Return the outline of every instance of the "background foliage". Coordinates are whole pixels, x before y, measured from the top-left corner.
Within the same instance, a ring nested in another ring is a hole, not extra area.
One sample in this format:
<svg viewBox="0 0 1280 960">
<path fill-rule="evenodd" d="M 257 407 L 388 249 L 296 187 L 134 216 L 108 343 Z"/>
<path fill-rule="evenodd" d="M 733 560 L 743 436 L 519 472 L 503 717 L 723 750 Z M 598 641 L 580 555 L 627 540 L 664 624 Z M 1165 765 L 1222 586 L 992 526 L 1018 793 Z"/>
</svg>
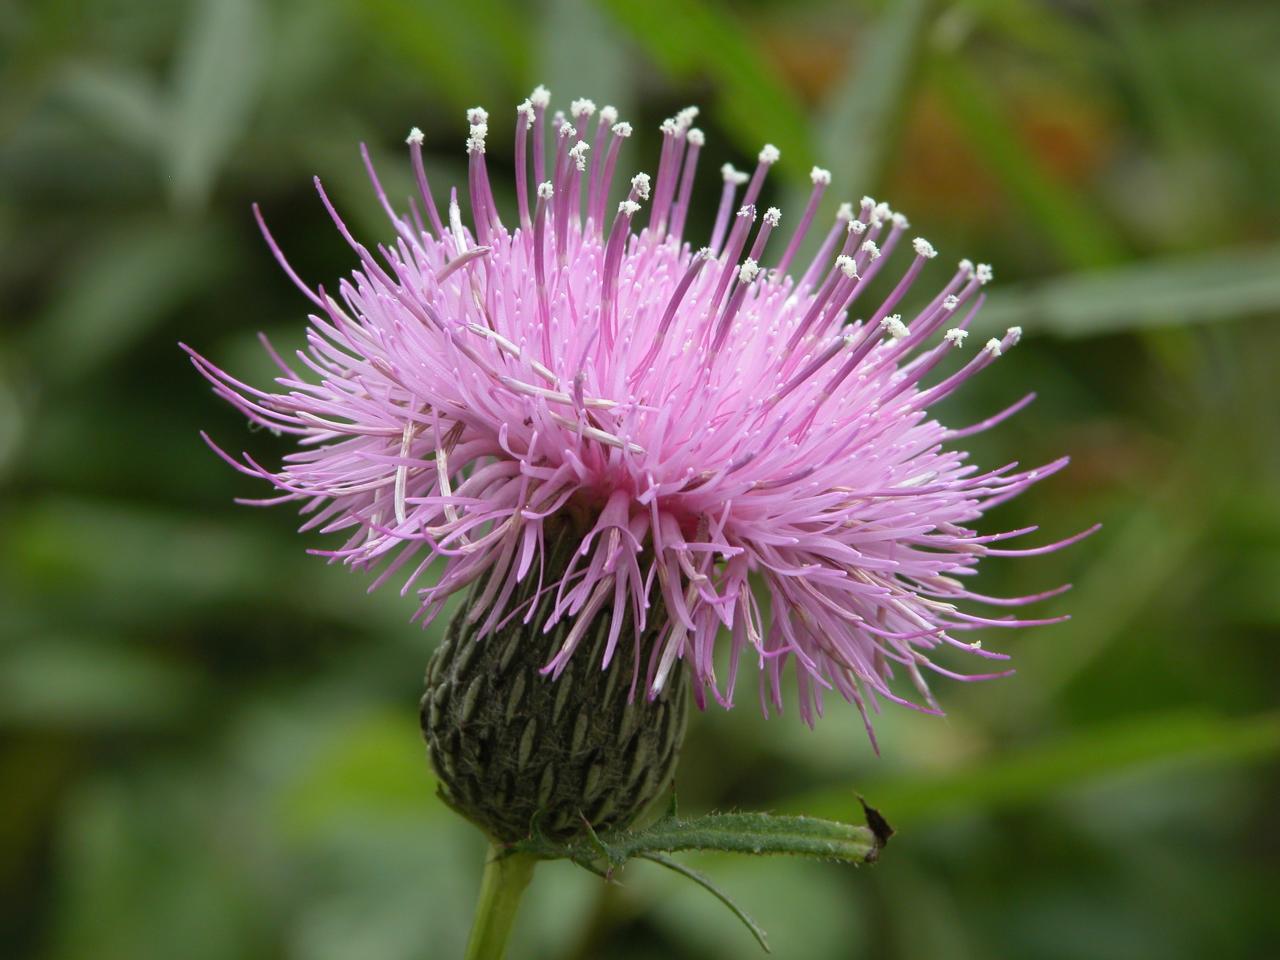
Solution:
<svg viewBox="0 0 1280 960">
<path fill-rule="evenodd" d="M 984 586 L 1022 594 L 1072 579 L 1077 589 L 1049 606 L 1073 622 L 1006 640 L 1020 673 L 996 684 L 941 686 L 947 721 L 892 711 L 879 721 L 884 758 L 872 757 L 852 709 L 833 709 L 816 732 L 745 709 L 696 717 L 679 785 L 685 811 L 742 806 L 854 818 L 856 788 L 901 830 L 874 871 L 803 862 L 691 858 L 759 916 L 779 957 L 1263 958 L 1277 943 L 1277 639 L 1280 569 L 1280 6 L 1270 2 L 950 0 L 880 3 L 672 0 L 423 3 L 410 0 L 4 0 L 0 6 L 0 946 L 6 957 L 398 959 L 459 955 L 483 844 L 435 800 L 414 719 L 420 676 L 434 638 L 406 625 L 411 603 L 305 555 L 289 514 L 235 508 L 231 497 L 258 493 L 201 447 L 197 427 L 268 457 L 281 449 L 216 402 L 177 351 L 183 338 L 238 372 L 266 376 L 254 332 L 297 344 L 305 307 L 259 241 L 248 208 L 257 199 L 300 272 L 329 285 L 352 264 L 309 187 L 317 172 L 367 239 L 386 236 L 355 147 L 366 140 L 396 193 L 409 191 L 402 136 L 415 123 L 427 132 L 435 182 L 463 182 L 464 107 L 484 102 L 495 114 L 494 157 L 510 147 L 502 117 L 535 83 L 617 104 L 639 130 L 626 163 L 652 168 L 658 120 L 691 100 L 703 105 L 709 159 L 746 161 L 767 138 L 784 151 L 772 197 L 793 214 L 811 162 L 835 169 L 831 200 L 884 194 L 950 257 L 992 260 L 998 272 L 985 323 L 1021 322 L 1030 337 L 943 413 L 968 423 L 1035 387 L 1040 401 L 975 447 L 982 463 L 1075 456 L 1074 466 L 991 519 L 1003 529 L 1040 519 L 1051 538 L 1103 519 L 1105 531 L 1065 554 L 988 569 Z M 519 923 L 517 957 L 714 958 L 753 955 L 750 937 L 711 897 L 651 864 L 636 864 L 614 888 L 562 863 L 543 868 Z"/>
</svg>

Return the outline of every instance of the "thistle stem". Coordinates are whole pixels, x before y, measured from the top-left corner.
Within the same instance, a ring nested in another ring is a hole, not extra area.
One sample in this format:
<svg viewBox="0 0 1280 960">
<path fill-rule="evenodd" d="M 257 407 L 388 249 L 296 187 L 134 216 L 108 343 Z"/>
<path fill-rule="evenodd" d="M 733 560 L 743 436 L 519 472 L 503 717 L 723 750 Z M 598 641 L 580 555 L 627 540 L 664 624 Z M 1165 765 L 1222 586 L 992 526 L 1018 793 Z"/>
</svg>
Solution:
<svg viewBox="0 0 1280 960">
<path fill-rule="evenodd" d="M 534 855 L 523 853 L 506 853 L 496 846 L 491 844 L 486 861 L 472 929 L 465 960 L 501 960 L 523 894 L 531 878 L 537 859 Z"/>
</svg>

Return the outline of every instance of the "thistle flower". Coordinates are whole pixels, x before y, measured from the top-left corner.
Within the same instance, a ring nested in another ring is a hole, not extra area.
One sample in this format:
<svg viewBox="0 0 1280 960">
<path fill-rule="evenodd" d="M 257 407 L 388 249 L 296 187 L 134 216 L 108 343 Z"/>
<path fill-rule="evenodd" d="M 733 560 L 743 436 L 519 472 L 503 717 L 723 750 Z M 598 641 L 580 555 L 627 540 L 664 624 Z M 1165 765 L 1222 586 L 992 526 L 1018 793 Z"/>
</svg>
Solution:
<svg viewBox="0 0 1280 960">
<path fill-rule="evenodd" d="M 401 210 L 385 194 L 365 153 L 370 178 L 396 236 L 373 251 L 354 238 L 317 179 L 319 196 L 361 265 L 334 293 L 304 285 L 262 225 L 275 257 L 313 305 L 306 349 L 288 361 L 264 342 L 281 371 L 272 390 L 247 385 L 192 351 L 195 366 L 249 420 L 299 441 L 277 470 L 220 452 L 236 469 L 269 482 L 278 494 L 260 503 L 301 503 L 303 530 L 346 534 L 345 545 L 319 552 L 418 594 L 420 620 L 428 623 L 454 593 L 472 590 L 455 632 L 475 641 L 522 626 L 513 647 L 534 646 L 548 693 L 577 664 L 580 677 L 622 661 L 627 702 L 656 700 L 686 672 L 697 705 L 733 705 L 743 656 L 758 668 L 764 713 L 782 710 L 784 672 L 794 673 L 800 717 L 811 725 L 831 693 L 855 704 L 874 740 L 870 717 L 883 699 L 937 714 L 925 675 L 976 680 L 950 665 L 946 647 L 985 661 L 1006 658 L 962 637 L 976 629 L 1051 623 L 973 613 L 974 605 L 1018 606 L 1056 593 L 1000 600 L 973 592 L 962 581 L 984 557 L 1034 555 L 1083 537 L 1023 550 L 997 545 L 1036 528 L 981 534 L 973 526 L 983 513 L 1066 465 L 1066 457 L 1032 470 L 972 466 L 956 441 L 994 426 L 1029 403 L 1030 395 L 979 424 L 951 429 L 930 415 L 936 405 L 1018 343 L 1018 327 L 969 351 L 964 343 L 992 270 L 963 261 L 913 316 L 895 312 L 937 253 L 929 241 L 909 236 L 907 218 L 870 198 L 841 206 L 811 262 L 792 269 L 832 177 L 815 166 L 809 202 L 784 242 L 779 210 L 758 208 L 764 182 L 780 151 L 766 144 L 749 175 L 726 165 L 711 237 L 694 239 L 686 228 L 704 138 L 691 108 L 664 122 L 655 174 L 636 173 L 624 200 L 610 202 L 630 125 L 584 99 L 548 120 L 549 95 L 541 87 L 515 110 L 515 220 L 498 210 L 486 168 L 489 115 L 479 107 L 468 112 L 469 227 L 455 190 L 442 214 L 424 171 L 420 130 L 407 138 L 420 195 Z M 440 708 L 462 722 L 499 695 L 475 681 Z M 883 301 L 869 304 L 863 294 L 885 269 L 901 273 Z M 953 373 L 930 377 L 953 351 L 969 354 Z"/>
</svg>

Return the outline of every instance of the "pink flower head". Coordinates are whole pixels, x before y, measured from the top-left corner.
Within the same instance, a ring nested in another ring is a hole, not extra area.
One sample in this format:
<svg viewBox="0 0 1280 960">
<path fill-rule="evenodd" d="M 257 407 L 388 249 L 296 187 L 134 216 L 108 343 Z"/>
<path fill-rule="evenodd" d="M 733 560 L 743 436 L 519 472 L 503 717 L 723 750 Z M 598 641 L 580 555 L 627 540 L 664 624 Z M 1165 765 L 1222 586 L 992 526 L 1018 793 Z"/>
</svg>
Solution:
<svg viewBox="0 0 1280 960">
<path fill-rule="evenodd" d="M 548 93 L 539 87 L 515 114 L 516 220 L 502 220 L 486 172 L 487 111 L 469 110 L 469 227 L 454 191 L 442 218 L 424 172 L 420 130 L 407 138 L 422 201 L 396 210 L 365 162 L 396 237 L 373 252 L 353 237 L 317 181 L 321 198 L 361 265 L 333 294 L 300 282 L 263 226 L 275 256 L 315 307 L 296 365 L 270 350 L 282 373 L 271 391 L 251 387 L 190 352 L 215 391 L 256 423 L 299 440 L 278 471 L 221 454 L 242 472 L 269 481 L 279 494 L 260 503 L 300 502 L 306 530 L 346 533 L 345 546 L 324 553 L 353 567 L 382 567 L 374 585 L 396 577 L 419 595 L 424 622 L 436 615 L 448 597 L 488 575 L 469 612 L 485 633 L 538 612 L 544 630 L 569 617 L 576 626 L 544 669 L 557 677 L 597 614 L 612 617 L 603 667 L 625 637 L 639 637 L 658 603 L 668 614 L 651 650 L 624 643 L 636 685 L 656 694 L 680 660 L 691 673 L 700 707 L 709 695 L 728 708 L 744 652 L 759 666 L 761 706 L 782 709 L 782 670 L 793 661 L 802 716 L 811 725 L 830 689 L 856 704 L 865 720 L 881 698 L 937 713 L 924 672 L 967 679 L 934 659 L 942 646 L 1005 660 L 955 636 L 982 626 L 1021 626 L 1052 621 L 989 618 L 961 610 L 971 602 L 1017 606 L 1060 591 L 1008 600 L 980 596 L 962 585 L 982 557 L 1043 553 L 1076 540 L 1020 551 L 992 546 L 1033 528 L 980 536 L 971 526 L 985 511 L 1066 465 L 1065 458 L 1034 470 L 976 468 L 952 442 L 1004 420 L 1032 397 L 973 427 L 949 430 L 929 410 L 1018 342 L 1018 328 L 967 352 L 964 342 L 991 270 L 965 261 L 909 321 L 893 311 L 936 253 L 927 240 L 909 240 L 907 219 L 869 198 L 843 205 L 810 264 L 789 272 L 831 177 L 814 167 L 812 195 L 794 231 L 783 243 L 778 209 L 758 210 L 762 184 L 780 152 L 766 145 L 750 175 L 726 166 L 715 225 L 705 247 L 685 236 L 703 138 L 691 108 L 664 122 L 656 175 L 635 174 L 621 203 L 608 202 L 629 123 L 583 99 L 547 123 Z M 577 524 L 582 544 L 567 570 L 542 565 L 548 523 L 566 518 Z M 882 303 L 859 301 L 901 247 L 907 255 L 901 277 Z M 896 673 L 909 677 L 925 704 L 905 700 L 890 684 Z M 929 376 L 955 350 L 970 354 L 955 373 Z M 537 582 L 536 602 L 510 603 L 518 582 Z"/>
</svg>

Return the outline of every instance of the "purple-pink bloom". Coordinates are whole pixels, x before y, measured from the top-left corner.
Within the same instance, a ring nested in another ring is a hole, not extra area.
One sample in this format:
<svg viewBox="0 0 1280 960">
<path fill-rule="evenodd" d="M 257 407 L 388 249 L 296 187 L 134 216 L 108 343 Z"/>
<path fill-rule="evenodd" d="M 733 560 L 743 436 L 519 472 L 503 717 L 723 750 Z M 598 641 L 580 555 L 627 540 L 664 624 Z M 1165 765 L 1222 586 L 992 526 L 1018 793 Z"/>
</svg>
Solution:
<svg viewBox="0 0 1280 960">
<path fill-rule="evenodd" d="M 1041 553 L 1075 541 L 1019 551 L 996 545 L 1036 528 L 981 535 L 972 526 L 984 512 L 1066 465 L 1066 457 L 1033 470 L 977 468 L 953 442 L 997 424 L 1032 399 L 963 430 L 944 427 L 928 411 L 1018 342 L 1018 328 L 967 351 L 965 339 L 992 271 L 964 260 L 927 304 L 908 320 L 894 311 L 936 253 L 927 240 L 909 239 L 907 219 L 869 198 L 842 206 L 812 262 L 790 270 L 832 177 L 814 167 L 812 196 L 785 242 L 778 210 L 756 205 L 778 150 L 766 145 L 750 175 L 723 167 L 724 186 L 709 243 L 685 237 L 695 172 L 704 143 L 692 107 L 664 123 L 656 176 L 637 174 L 620 204 L 608 200 L 630 125 L 583 99 L 547 123 L 548 93 L 541 87 L 515 111 L 516 220 L 508 225 L 497 210 L 486 169 L 487 112 L 469 110 L 469 227 L 453 191 L 442 217 L 423 169 L 421 132 L 407 138 L 420 196 L 397 210 L 365 164 L 397 236 L 374 251 L 353 238 L 316 179 L 319 195 L 361 264 L 333 293 L 305 286 L 262 226 L 275 256 L 313 304 L 307 348 L 288 361 L 266 345 L 281 370 L 274 389 L 257 390 L 189 351 L 217 392 L 256 423 L 299 440 L 277 471 L 218 451 L 237 469 L 270 482 L 279 494 L 260 503 L 300 502 L 306 530 L 346 533 L 346 544 L 325 554 L 418 592 L 424 622 L 438 614 L 447 598 L 493 571 L 468 612 L 484 634 L 541 610 L 544 630 L 569 617 L 577 625 L 544 670 L 557 677 L 597 613 L 612 617 L 604 664 L 627 657 L 636 689 L 657 693 L 680 660 L 691 673 L 698 702 L 731 705 L 743 655 L 759 666 L 761 706 L 782 709 L 782 671 L 793 664 L 802 718 L 811 725 L 829 690 L 856 704 L 867 725 L 881 698 L 937 713 L 924 673 L 972 680 L 937 661 L 947 646 L 993 661 L 1007 658 L 959 637 L 984 626 L 1016 627 L 1055 621 L 971 614 L 971 603 L 1016 607 L 1061 591 L 1004 600 L 978 595 L 963 584 L 983 557 Z M 546 526 L 567 517 L 580 526 L 581 546 L 567 571 L 542 565 Z M 907 256 L 900 278 L 882 303 L 859 300 L 901 247 Z M 641 637 L 657 603 L 669 616 L 651 651 L 621 639 Z M 537 601 L 514 607 L 508 600 L 526 578 L 536 578 Z M 911 678 L 922 705 L 894 692 L 895 673 Z M 957 371 L 930 377 L 953 350 L 969 354 Z"/>
</svg>

